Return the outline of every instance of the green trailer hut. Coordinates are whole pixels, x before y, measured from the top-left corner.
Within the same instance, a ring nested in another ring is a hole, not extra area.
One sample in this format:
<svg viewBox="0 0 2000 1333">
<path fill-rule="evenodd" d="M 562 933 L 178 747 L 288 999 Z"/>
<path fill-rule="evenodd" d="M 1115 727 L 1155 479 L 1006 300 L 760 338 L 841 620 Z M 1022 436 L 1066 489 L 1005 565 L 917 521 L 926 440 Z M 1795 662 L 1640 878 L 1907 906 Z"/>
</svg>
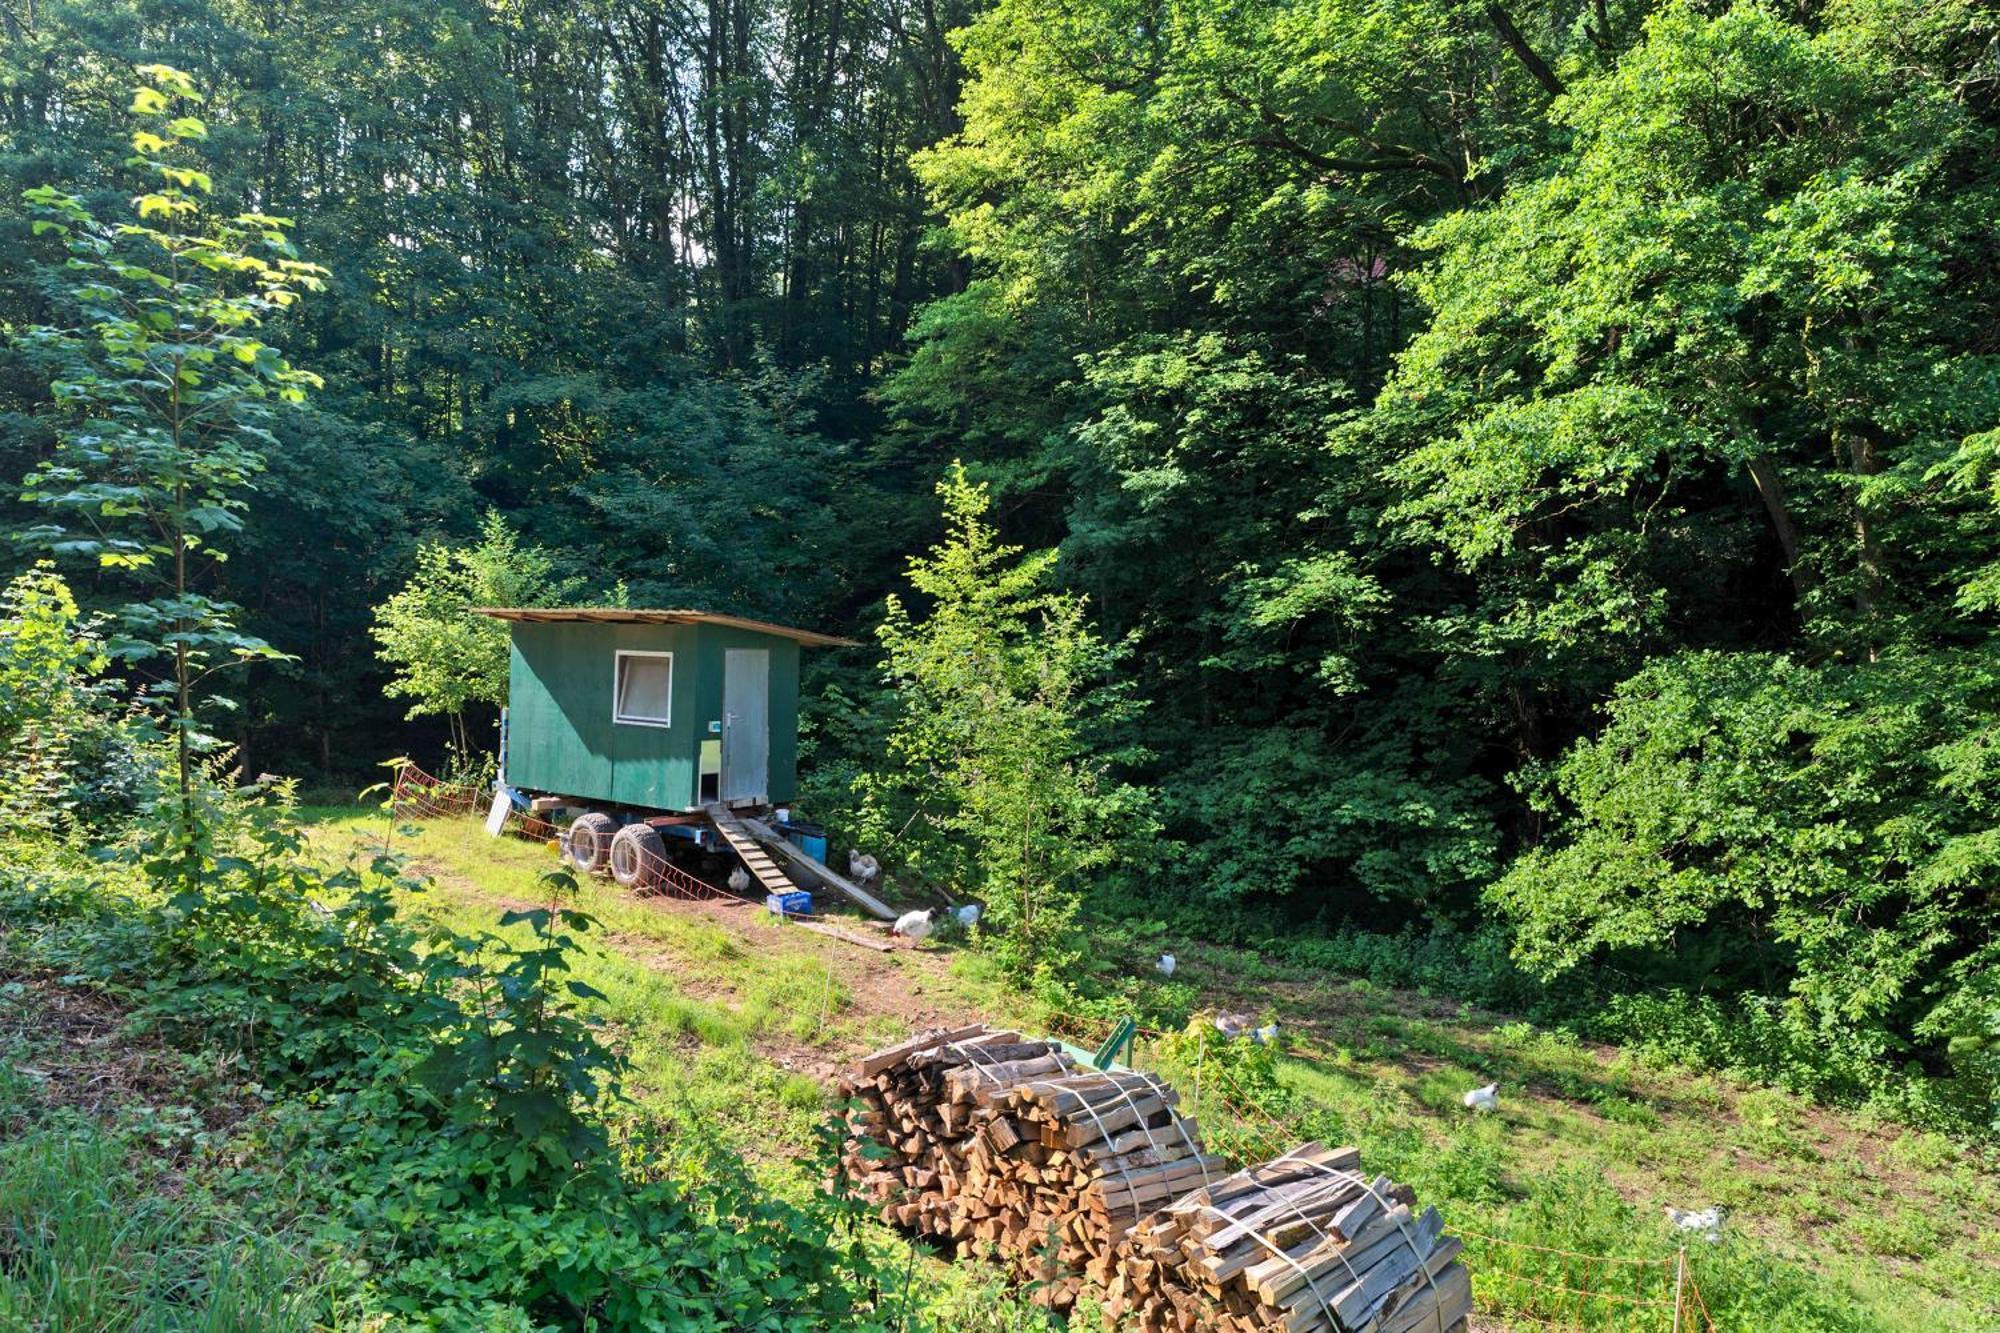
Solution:
<svg viewBox="0 0 2000 1333">
<path fill-rule="evenodd" d="M 787 804 L 795 799 L 800 649 L 851 645 L 853 641 L 791 627 L 702 611 L 607 608 L 474 608 L 512 625 L 505 782 L 517 790 L 635 811 L 689 813 L 717 806 L 739 808 Z"/>
</svg>

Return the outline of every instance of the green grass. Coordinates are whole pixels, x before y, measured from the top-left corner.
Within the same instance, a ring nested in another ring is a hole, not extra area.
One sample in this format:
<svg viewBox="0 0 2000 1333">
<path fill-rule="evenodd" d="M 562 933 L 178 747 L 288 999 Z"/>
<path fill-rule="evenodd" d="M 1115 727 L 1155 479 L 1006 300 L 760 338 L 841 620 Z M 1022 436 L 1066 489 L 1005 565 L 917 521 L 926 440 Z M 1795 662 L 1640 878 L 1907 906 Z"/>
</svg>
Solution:
<svg viewBox="0 0 2000 1333">
<path fill-rule="evenodd" d="M 832 1069 L 840 1059 L 907 1034 L 910 1026 L 895 1014 L 860 1012 L 843 974 L 857 967 L 895 967 L 909 960 L 855 952 L 743 908 L 727 929 L 700 915 L 633 898 L 607 881 L 581 880 L 576 905 L 600 921 L 602 930 L 575 962 L 575 976 L 605 993 L 601 1013 L 630 1064 L 625 1120 L 708 1137 L 743 1155 L 766 1190 L 795 1200 L 824 1187 L 800 1162 L 831 1106 L 830 1091 L 819 1079 L 781 1062 Z M 491 839 L 471 820 L 405 825 L 391 845 L 430 879 L 427 890 L 409 896 L 405 908 L 463 933 L 520 934 L 526 927 L 500 928 L 497 909 L 541 902 L 548 894 L 542 876 L 559 867 L 547 847 L 516 839 Z M 1027 1333 L 1050 1328 L 1047 1314 L 1009 1291 L 991 1269 L 945 1262 L 878 1225 L 863 1235 L 886 1282 L 907 1278 L 925 1313 L 924 1327 L 958 1333 Z M 345 806 L 305 810 L 312 845 L 331 863 L 360 849 L 377 851 L 387 823 L 378 812 Z M 974 967 L 972 979 L 936 981 L 960 995 L 993 996 L 999 982 Z"/>
<path fill-rule="evenodd" d="M 214 1065 L 121 1040 L 113 1027 L 96 1034 L 108 1059 L 94 1068 L 80 1057 L 83 1041 L 50 1006 L 56 983 L 10 980 L 4 933 L 0 935 L 0 1330 L 183 1331 L 207 1333 L 306 1330 L 322 1327 L 332 1308 L 331 1288 L 294 1226 L 271 1229 L 268 1218 L 209 1192 L 197 1164 L 211 1155 L 217 1139 L 210 1127 Z"/>
<path fill-rule="evenodd" d="M 262 1233 L 227 1212 L 214 1212 L 168 1188 L 143 1165 L 135 1145 L 122 1136 L 81 1129 L 32 1133 L 0 1148 L 0 1327 L 11 1329 L 110 1330 L 182 1330 L 210 1333 L 304 1330 L 318 1328 L 328 1300 L 305 1258 L 284 1241 Z"/>
<path fill-rule="evenodd" d="M 1276 1013 L 1292 1051 L 1278 1066 L 1280 1123 L 1232 1113 L 1216 1082 L 1194 1106 L 1211 1141 L 1267 1152 L 1307 1134 L 1357 1143 L 1371 1166 L 1409 1182 L 1468 1238 L 1483 1312 L 1595 1328 L 1665 1328 L 1661 1308 L 1627 1306 L 1606 1294 L 1663 1295 L 1678 1241 L 1663 1206 L 1730 1209 L 1724 1243 L 1690 1245 L 1690 1271 L 1720 1330 L 2000 1330 L 2000 1175 L 1992 1149 L 1816 1106 L 1784 1091 L 1665 1065 L 1512 1019 L 1239 951 L 1180 944 L 1181 972 L 1169 983 L 1150 972 L 1158 935 L 1104 927 L 1093 951 L 1099 986 L 1157 1025 L 1204 1006 Z M 792 1164 L 821 1111 L 817 1082 L 805 1072 L 902 1034 L 907 1016 L 861 1000 L 849 980 L 867 969 L 898 969 L 911 987 L 1003 1022 L 1041 1024 L 1055 1017 L 1012 992 L 980 954 L 868 956 L 746 913 L 723 925 L 692 912 L 644 903 L 594 880 L 582 886 L 582 905 L 607 927 L 582 975 L 609 995 L 606 1013 L 634 1062 L 633 1091 L 643 1109 L 715 1133 L 756 1161 L 770 1189 L 814 1189 Z M 553 859 L 542 846 L 487 838 L 470 820 L 427 824 L 402 846 L 437 877 L 421 908 L 460 929 L 488 928 L 496 906 L 534 901 Z M 943 1310 L 977 1306 L 990 1272 L 920 1261 L 916 1277 Z M 314 835 L 330 856 L 383 829 L 380 815 L 323 811 Z M 1474 1119 L 1460 1104 L 1464 1090 L 1496 1078 L 1502 1085 L 1500 1114 Z M 1628 1266 L 1550 1255 L 1531 1246 L 1645 1262 Z M 1014 1327 L 979 1324 L 940 1315 L 940 1327 Z"/>
<path fill-rule="evenodd" d="M 1665 1222 L 1664 1207 L 1729 1209 L 1723 1244 L 1688 1243 L 1690 1272 L 1720 1329 L 2000 1330 L 2000 1162 L 1992 1148 L 1819 1106 L 1785 1091 L 1654 1062 L 1467 1007 L 1324 976 L 1231 950 L 1184 947 L 1175 984 L 1196 986 L 1215 1007 L 1271 1010 L 1283 1021 L 1294 1053 L 1279 1065 L 1283 1128 L 1246 1119 L 1252 1146 L 1280 1143 L 1289 1129 L 1356 1143 L 1372 1167 L 1408 1181 L 1460 1231 L 1479 1235 L 1469 1246 L 1482 1310 L 1602 1328 L 1663 1328 L 1656 1315 L 1616 1301 L 1583 1299 L 1555 1287 L 1656 1295 L 1682 1237 Z M 1502 1085 L 1499 1114 L 1475 1118 L 1460 1103 L 1463 1091 L 1495 1079 Z M 1657 1262 L 1649 1289 L 1637 1269 L 1546 1254 L 1529 1246 Z M 1212 1134 L 1232 1113 L 1212 1100 L 1200 1109 Z"/>
</svg>

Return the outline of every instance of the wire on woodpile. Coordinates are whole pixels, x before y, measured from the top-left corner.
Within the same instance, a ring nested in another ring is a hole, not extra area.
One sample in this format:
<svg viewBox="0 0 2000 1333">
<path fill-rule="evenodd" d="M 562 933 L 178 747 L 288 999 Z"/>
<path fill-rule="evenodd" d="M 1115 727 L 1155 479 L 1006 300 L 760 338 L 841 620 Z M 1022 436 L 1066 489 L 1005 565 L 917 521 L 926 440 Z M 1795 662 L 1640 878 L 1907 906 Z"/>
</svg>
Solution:
<svg viewBox="0 0 2000 1333">
<path fill-rule="evenodd" d="M 1659 1257 L 1592 1254 L 1508 1239 L 1455 1226 L 1454 1231 L 1463 1239 L 1488 1246 L 1580 1261 L 1585 1265 L 1580 1285 L 1539 1278 L 1506 1267 L 1487 1270 L 1493 1281 L 1515 1282 L 1577 1300 L 1569 1323 L 1551 1327 L 1581 1327 L 1587 1301 L 1597 1300 L 1634 1309 L 1661 1310 L 1670 1321 L 1675 1302 L 1671 1295 L 1647 1296 L 1637 1287 L 1647 1269 L 1662 1269 L 1661 1283 L 1671 1283 L 1676 1256 Z M 1216 1105 L 1236 1118 L 1240 1129 L 1262 1123 L 1252 1131 L 1251 1143 L 1264 1155 L 1300 1138 L 1304 1132 L 1262 1105 L 1240 1085 L 1224 1064 L 1218 1063 L 1206 1072 L 1227 1086 L 1227 1092 L 1210 1091 Z M 1623 1265 L 1635 1274 L 1634 1294 L 1596 1288 L 1591 1281 L 1590 1265 Z M 1050 1010 L 1049 1017 L 1081 1034 L 1094 1029 L 1106 1035 L 1115 1025 L 1114 1021 Z M 1714 1333 L 1714 1326 L 1690 1269 L 1684 1275 L 1687 1296 L 1701 1322 L 1691 1333 Z M 1306 1065 L 1324 1067 L 1332 1062 L 1291 1047 L 1284 1054 Z M 1155 1029 L 1135 1027 L 1133 1036 L 1157 1039 L 1166 1035 Z M 1539 1323 L 1548 1322 L 1535 1315 L 1523 1315 Z M 1574 1280 L 1566 1263 L 1563 1278 Z"/>
</svg>

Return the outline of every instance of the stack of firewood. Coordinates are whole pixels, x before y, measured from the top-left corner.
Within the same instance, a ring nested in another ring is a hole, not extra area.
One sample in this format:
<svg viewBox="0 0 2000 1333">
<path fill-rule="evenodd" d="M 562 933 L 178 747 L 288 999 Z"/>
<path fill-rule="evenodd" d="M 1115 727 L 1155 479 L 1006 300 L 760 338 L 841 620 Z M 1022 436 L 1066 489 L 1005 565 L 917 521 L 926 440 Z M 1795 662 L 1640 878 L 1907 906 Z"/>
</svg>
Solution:
<svg viewBox="0 0 2000 1333">
<path fill-rule="evenodd" d="M 1210 1329 L 1241 1333 L 1257 1330 L 1335 1330 L 1339 1333 L 1454 1333 L 1471 1312 L 1471 1282 L 1459 1257 L 1461 1242 L 1445 1235 L 1436 1210 L 1417 1206 L 1412 1192 L 1382 1176 L 1367 1177 L 1356 1149 L 1307 1144 L 1267 1163 L 1247 1168 L 1176 1201 L 1139 1224 L 1129 1238 L 1117 1271 L 1107 1287 L 1107 1314 L 1127 1316 L 1144 1331 Z"/>
<path fill-rule="evenodd" d="M 885 1221 L 928 1235 L 953 1239 L 965 1233 L 963 1209 L 955 1209 L 967 1171 L 967 1147 L 977 1126 L 973 1115 L 980 1105 L 972 1094 L 982 1087 L 1011 1087 L 1020 1080 L 1064 1073 L 1074 1068 L 1074 1061 L 1053 1041 L 1024 1039 L 1020 1033 L 975 1025 L 953 1029 L 933 1029 L 862 1058 L 839 1082 L 840 1096 L 849 1103 L 846 1169 L 856 1189 L 880 1207 Z"/>
<path fill-rule="evenodd" d="M 1225 1159 L 1203 1152 L 1196 1126 L 1176 1113 L 1177 1094 L 1151 1075 L 1083 1070 L 1056 1044 L 979 1026 L 930 1032 L 863 1058 L 842 1082 L 841 1093 L 850 1100 L 848 1172 L 890 1223 L 951 1242 L 962 1256 L 993 1250 L 1034 1281 L 1036 1298 L 1060 1310 L 1071 1306 L 1087 1280 L 1102 1286 L 1118 1268 L 1119 1243 L 1138 1218 L 1229 1171 Z"/>
<path fill-rule="evenodd" d="M 985 1086 L 975 1091 L 980 1127 L 968 1149 L 967 1193 L 961 1196 L 961 1215 L 971 1223 L 959 1237 L 964 1250 L 989 1242 L 1035 1283 L 1034 1296 L 1056 1309 L 1069 1309 L 1087 1282 L 1102 1287 L 1118 1269 L 1123 1239 L 1140 1217 L 1228 1173 L 1227 1161 L 1204 1151 L 1195 1124 L 1177 1114 L 1177 1094 L 1154 1077 L 1138 1073 L 1078 1071 L 1059 1077 L 1040 1078 L 1006 1089 Z"/>
<path fill-rule="evenodd" d="M 1455 1333 L 1470 1309 L 1470 1280 L 1434 1209 L 1418 1209 L 1409 1189 L 1361 1172 L 1358 1152 L 1309 1144 L 1267 1163 L 1231 1173 L 1225 1160 L 1204 1151 L 1195 1124 L 1178 1113 L 1176 1093 L 1150 1074 L 1082 1069 L 1055 1043 L 977 1026 L 929 1032 L 861 1059 L 840 1085 L 849 1102 L 847 1172 L 891 1224 L 950 1243 L 961 1256 L 994 1251 L 1031 1282 L 1034 1299 L 1067 1311 L 1087 1289 L 1103 1294 L 1107 1314 L 1148 1331 L 1333 1330 L 1337 1333 Z"/>
</svg>

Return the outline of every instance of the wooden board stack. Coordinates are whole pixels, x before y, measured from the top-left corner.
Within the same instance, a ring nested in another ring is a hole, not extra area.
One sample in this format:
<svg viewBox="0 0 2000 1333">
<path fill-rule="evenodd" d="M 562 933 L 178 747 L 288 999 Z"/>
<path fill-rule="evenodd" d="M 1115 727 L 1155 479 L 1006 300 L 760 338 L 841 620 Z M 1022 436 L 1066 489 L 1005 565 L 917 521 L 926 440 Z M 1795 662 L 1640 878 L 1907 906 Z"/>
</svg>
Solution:
<svg viewBox="0 0 2000 1333">
<path fill-rule="evenodd" d="M 962 1256 L 993 1250 L 1033 1283 L 1034 1299 L 1067 1311 L 1086 1288 L 1104 1292 L 1107 1315 L 1152 1333 L 1284 1331 L 1288 1333 L 1460 1333 L 1471 1306 L 1470 1279 L 1434 1208 L 1418 1209 L 1409 1189 L 1362 1173 L 1358 1151 L 1309 1143 L 1267 1163 L 1231 1173 L 1223 1158 L 1204 1152 L 1195 1123 L 1179 1115 L 1177 1093 L 1150 1074 L 1082 1069 L 1056 1043 L 975 1025 L 931 1031 L 863 1058 L 840 1083 L 849 1111 L 848 1171 L 889 1223 L 951 1243 Z"/>
<path fill-rule="evenodd" d="M 1311 1143 L 1189 1194 L 1142 1221 L 1133 1230 L 1107 1292 L 1107 1313 L 1115 1318 L 1126 1315 L 1145 1333 L 1192 1330 L 1369 1333 L 1457 1333 L 1471 1311 L 1471 1283 L 1456 1239 L 1445 1235 L 1435 1209 L 1418 1209 L 1409 1189 L 1363 1172 L 1357 1150 Z"/>
</svg>

